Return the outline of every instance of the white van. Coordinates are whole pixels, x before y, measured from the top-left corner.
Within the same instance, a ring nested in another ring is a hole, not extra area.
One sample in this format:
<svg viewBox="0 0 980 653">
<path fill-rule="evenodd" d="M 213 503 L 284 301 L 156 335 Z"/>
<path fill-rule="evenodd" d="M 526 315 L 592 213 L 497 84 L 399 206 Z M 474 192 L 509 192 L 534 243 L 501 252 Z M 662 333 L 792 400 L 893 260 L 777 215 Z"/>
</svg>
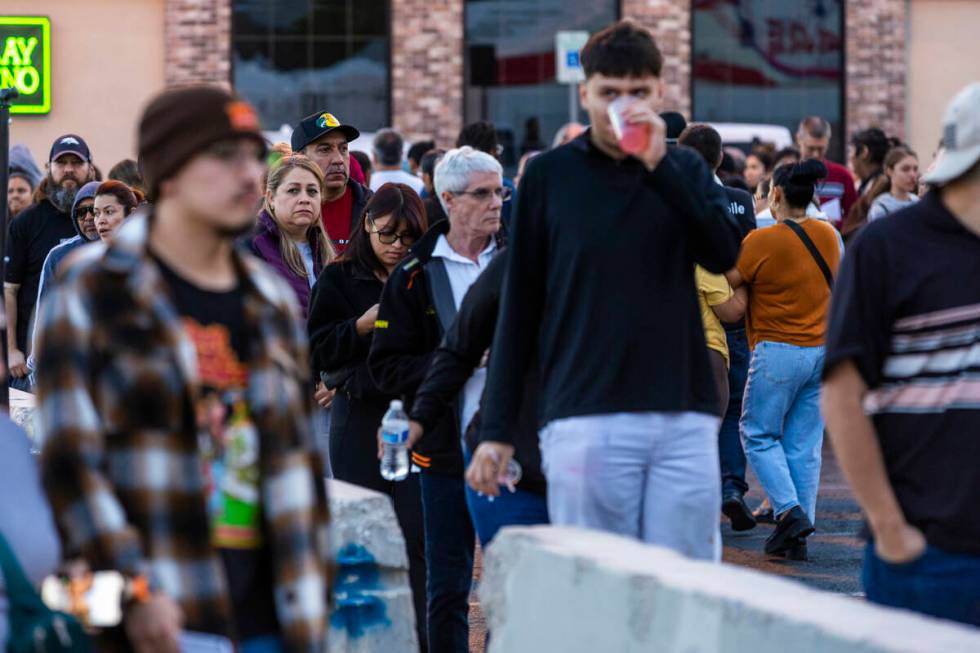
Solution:
<svg viewBox="0 0 980 653">
<path fill-rule="evenodd" d="M 725 146 L 735 146 L 747 153 L 751 150 L 753 140 L 772 143 L 777 151 L 783 148 L 794 145 L 793 135 L 789 129 L 784 126 L 768 124 L 734 123 L 706 123 L 718 131 Z"/>
</svg>

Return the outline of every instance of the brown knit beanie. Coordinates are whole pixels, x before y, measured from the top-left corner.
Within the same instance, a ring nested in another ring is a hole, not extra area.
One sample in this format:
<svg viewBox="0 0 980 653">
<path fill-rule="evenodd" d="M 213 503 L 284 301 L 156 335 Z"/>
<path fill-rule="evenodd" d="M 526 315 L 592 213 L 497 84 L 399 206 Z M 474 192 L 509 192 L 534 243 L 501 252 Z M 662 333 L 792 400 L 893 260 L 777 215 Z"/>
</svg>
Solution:
<svg viewBox="0 0 980 653">
<path fill-rule="evenodd" d="M 178 172 L 181 167 L 204 149 L 221 140 L 243 137 L 253 138 L 265 148 L 266 144 L 261 132 L 258 118 L 252 106 L 218 86 L 195 85 L 166 90 L 152 99 L 145 109 L 138 128 L 138 148 L 140 164 L 149 198 L 152 202 L 157 199 L 161 183 Z"/>
</svg>

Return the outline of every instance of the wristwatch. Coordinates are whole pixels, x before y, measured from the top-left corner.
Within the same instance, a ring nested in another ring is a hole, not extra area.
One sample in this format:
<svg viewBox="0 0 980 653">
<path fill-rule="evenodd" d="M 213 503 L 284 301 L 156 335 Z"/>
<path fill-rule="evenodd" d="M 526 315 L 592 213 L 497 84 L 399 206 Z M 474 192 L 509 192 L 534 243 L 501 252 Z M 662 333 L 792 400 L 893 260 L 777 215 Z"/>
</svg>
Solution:
<svg viewBox="0 0 980 653">
<path fill-rule="evenodd" d="M 145 575 L 139 574 L 140 575 L 127 576 L 125 579 L 121 598 L 121 602 L 124 607 L 136 604 L 143 604 L 148 602 L 152 596 L 149 579 Z"/>
</svg>

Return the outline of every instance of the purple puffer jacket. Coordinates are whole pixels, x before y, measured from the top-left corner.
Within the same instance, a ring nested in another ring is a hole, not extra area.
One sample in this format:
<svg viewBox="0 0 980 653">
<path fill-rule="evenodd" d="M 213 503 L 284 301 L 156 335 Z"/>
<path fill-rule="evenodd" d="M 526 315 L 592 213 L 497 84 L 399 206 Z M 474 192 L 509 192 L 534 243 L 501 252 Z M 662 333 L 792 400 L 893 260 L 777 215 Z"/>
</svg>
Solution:
<svg viewBox="0 0 980 653">
<path fill-rule="evenodd" d="M 267 263 L 284 279 L 289 283 L 296 295 L 304 320 L 307 316 L 311 290 L 307 278 L 297 274 L 289 267 L 281 255 L 279 247 L 281 232 L 275 221 L 265 209 L 259 215 L 257 227 L 255 234 L 250 240 L 249 245 L 253 253 Z M 319 229 L 310 229 L 308 239 L 312 249 L 314 261 L 314 272 L 318 278 L 323 266 L 320 254 L 319 239 Z"/>
</svg>

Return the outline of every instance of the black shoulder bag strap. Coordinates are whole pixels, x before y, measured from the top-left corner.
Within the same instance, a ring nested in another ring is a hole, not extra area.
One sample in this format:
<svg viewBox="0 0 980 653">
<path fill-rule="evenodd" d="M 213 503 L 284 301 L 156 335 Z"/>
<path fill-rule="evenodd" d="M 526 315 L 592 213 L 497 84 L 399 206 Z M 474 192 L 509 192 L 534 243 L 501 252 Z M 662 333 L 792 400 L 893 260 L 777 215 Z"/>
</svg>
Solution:
<svg viewBox="0 0 980 653">
<path fill-rule="evenodd" d="M 825 260 L 813 242 L 802 227 L 791 219 L 787 219 L 782 222 L 787 226 L 797 235 L 811 255 L 823 274 L 829 287 L 832 292 L 834 281 L 833 276 Z"/>
<path fill-rule="evenodd" d="M 434 308 L 441 325 L 443 334 L 447 331 L 455 318 L 457 310 L 448 273 L 441 258 L 434 258 L 424 267 Z"/>
</svg>

